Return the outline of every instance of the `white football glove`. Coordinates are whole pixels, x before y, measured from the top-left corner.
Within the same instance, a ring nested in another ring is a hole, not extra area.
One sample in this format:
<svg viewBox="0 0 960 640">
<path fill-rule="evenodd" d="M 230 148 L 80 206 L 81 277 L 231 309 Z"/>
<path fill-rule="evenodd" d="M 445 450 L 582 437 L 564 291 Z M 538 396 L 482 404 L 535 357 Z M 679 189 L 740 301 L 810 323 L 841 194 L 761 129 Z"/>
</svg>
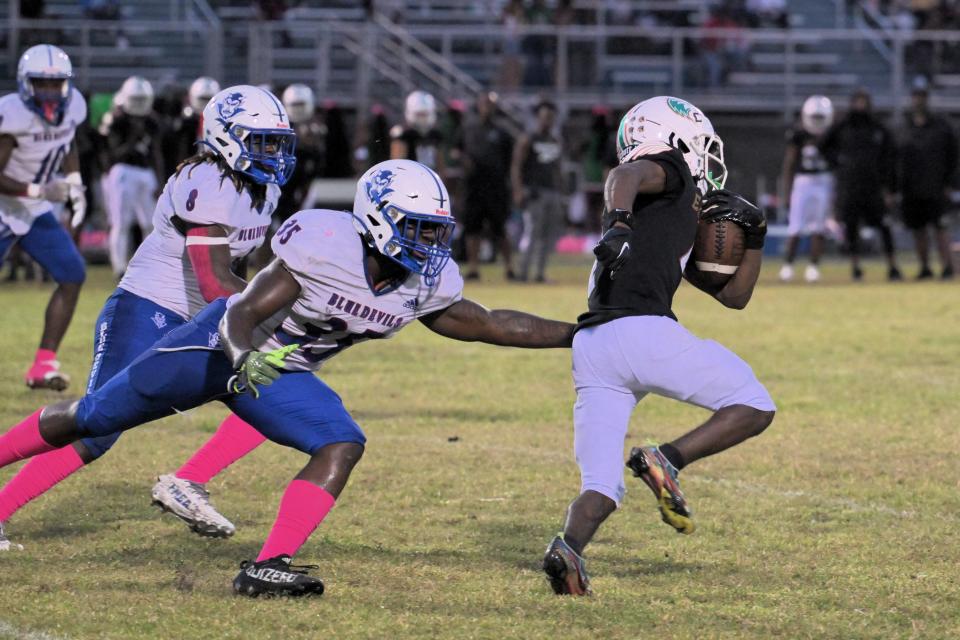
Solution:
<svg viewBox="0 0 960 640">
<path fill-rule="evenodd" d="M 65 180 L 69 185 L 69 203 L 72 211 L 71 224 L 71 229 L 78 229 L 83 223 L 87 214 L 87 200 L 85 194 L 85 189 L 79 172 L 73 172 L 66 176 Z"/>
</svg>

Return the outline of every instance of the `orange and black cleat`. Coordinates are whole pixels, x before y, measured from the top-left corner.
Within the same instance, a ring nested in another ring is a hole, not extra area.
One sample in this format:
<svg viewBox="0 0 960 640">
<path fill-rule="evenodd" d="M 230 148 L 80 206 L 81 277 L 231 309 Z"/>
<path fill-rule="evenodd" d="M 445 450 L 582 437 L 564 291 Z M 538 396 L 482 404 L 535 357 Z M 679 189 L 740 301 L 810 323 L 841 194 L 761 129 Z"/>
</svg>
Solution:
<svg viewBox="0 0 960 640">
<path fill-rule="evenodd" d="M 630 469 L 650 487 L 658 501 L 662 519 L 679 533 L 692 534 L 696 528 L 692 518 L 692 511 L 687 504 L 677 480 L 677 471 L 656 446 L 643 448 L 633 448 L 626 465 Z"/>
<path fill-rule="evenodd" d="M 589 577 L 585 568 L 585 560 L 563 541 L 562 534 L 558 534 L 549 545 L 543 559 L 543 568 L 554 592 L 559 595 L 592 595 Z"/>
</svg>

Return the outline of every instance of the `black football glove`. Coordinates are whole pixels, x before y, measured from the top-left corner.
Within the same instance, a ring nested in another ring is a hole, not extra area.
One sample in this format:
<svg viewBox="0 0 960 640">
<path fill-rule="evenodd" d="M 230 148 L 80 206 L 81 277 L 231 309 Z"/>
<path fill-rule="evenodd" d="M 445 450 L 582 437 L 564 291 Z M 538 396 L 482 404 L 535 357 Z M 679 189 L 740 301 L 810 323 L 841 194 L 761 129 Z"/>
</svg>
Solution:
<svg viewBox="0 0 960 640">
<path fill-rule="evenodd" d="M 744 230 L 744 244 L 746 249 L 762 249 L 767 229 L 766 219 L 763 213 L 759 208 L 742 197 L 728 190 L 710 190 L 703 198 L 700 217 L 701 221 L 712 222 L 728 220 L 737 224 Z"/>
<path fill-rule="evenodd" d="M 615 277 L 616 273 L 624 264 L 629 257 L 631 249 L 629 242 L 631 230 L 626 228 L 614 226 L 606 231 L 593 249 L 594 254 L 604 270 L 609 270 L 611 280 Z"/>
</svg>

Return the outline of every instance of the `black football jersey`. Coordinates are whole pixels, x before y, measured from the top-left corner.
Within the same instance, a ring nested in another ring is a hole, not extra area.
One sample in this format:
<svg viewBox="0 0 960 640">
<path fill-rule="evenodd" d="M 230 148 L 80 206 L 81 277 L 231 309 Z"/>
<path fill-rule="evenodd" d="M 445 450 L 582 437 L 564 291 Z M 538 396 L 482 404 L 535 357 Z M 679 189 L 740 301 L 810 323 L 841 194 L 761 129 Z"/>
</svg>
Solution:
<svg viewBox="0 0 960 640">
<path fill-rule="evenodd" d="M 159 122 L 152 115 L 144 116 L 131 116 L 119 111 L 111 123 L 107 133 L 107 147 L 111 166 L 115 164 L 126 164 L 141 167 L 152 167 L 154 162 L 153 151 L 154 145 L 160 143 L 161 128 Z"/>
<path fill-rule="evenodd" d="M 592 273 L 587 311 L 578 318 L 578 329 L 608 322 L 621 317 L 651 315 L 676 318 L 672 311 L 672 300 L 682 278 L 683 269 L 692 249 L 697 229 L 699 192 L 680 151 L 673 150 L 641 158 L 658 163 L 665 170 L 666 178 L 663 192 L 656 194 L 639 194 L 633 203 L 633 227 L 630 240 L 631 252 L 626 264 L 618 271 L 615 280 L 596 262 Z"/>
<path fill-rule="evenodd" d="M 405 141 L 407 149 L 407 159 L 418 162 L 436 170 L 438 161 L 441 151 L 441 146 L 443 139 L 442 135 L 437 129 L 431 129 L 425 133 L 413 128 L 401 128 L 397 126 L 391 132 L 392 137 Z"/>
<path fill-rule="evenodd" d="M 797 128 L 787 132 L 787 142 L 798 148 L 798 157 L 796 168 L 797 174 L 815 174 L 829 172 L 829 166 L 818 146 L 818 138 L 801 128 Z"/>
</svg>

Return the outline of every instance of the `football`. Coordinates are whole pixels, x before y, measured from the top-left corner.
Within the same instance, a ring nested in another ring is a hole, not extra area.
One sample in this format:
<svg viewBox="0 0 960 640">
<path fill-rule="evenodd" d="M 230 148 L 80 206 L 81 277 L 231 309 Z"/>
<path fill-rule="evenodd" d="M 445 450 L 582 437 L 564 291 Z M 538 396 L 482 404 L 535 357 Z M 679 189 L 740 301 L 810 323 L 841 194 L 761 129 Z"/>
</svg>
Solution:
<svg viewBox="0 0 960 640">
<path fill-rule="evenodd" d="M 691 257 L 699 281 L 719 291 L 737 271 L 745 251 L 743 229 L 732 221 L 721 220 L 715 222 L 703 221 L 699 223 Z"/>
</svg>

